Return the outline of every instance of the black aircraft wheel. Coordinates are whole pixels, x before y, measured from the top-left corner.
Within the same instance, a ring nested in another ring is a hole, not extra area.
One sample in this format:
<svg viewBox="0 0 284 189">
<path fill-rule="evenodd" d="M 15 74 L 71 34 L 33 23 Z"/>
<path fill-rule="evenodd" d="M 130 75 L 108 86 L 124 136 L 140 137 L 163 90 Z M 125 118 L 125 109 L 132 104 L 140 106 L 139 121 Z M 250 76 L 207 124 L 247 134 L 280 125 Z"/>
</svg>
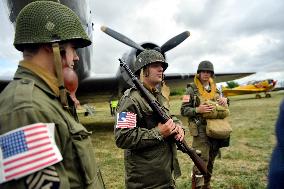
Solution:
<svg viewBox="0 0 284 189">
<path fill-rule="evenodd" d="M 257 94 L 256 95 L 256 99 L 260 99 L 261 97 L 261 95 Z"/>
<path fill-rule="evenodd" d="M 266 98 L 270 98 L 271 96 L 271 94 L 266 94 L 265 96 Z"/>
</svg>

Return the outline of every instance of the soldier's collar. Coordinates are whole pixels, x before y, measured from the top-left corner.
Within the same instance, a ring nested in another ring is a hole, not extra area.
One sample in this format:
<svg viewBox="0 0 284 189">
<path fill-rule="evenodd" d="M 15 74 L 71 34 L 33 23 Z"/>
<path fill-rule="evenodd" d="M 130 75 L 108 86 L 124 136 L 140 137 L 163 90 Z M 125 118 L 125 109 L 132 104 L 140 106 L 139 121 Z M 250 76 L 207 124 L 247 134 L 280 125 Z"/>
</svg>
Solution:
<svg viewBox="0 0 284 189">
<path fill-rule="evenodd" d="M 59 96 L 59 91 L 57 78 L 47 73 L 46 70 L 45 70 L 39 66 L 38 66 L 27 61 L 20 61 L 19 65 L 31 71 L 37 75 L 39 77 L 46 83 L 55 94 L 57 96 Z"/>
<path fill-rule="evenodd" d="M 143 82 L 143 86 L 149 91 L 153 94 L 154 94 L 158 93 L 158 89 L 154 87 L 150 87 L 150 86 L 144 83 Z"/>
</svg>

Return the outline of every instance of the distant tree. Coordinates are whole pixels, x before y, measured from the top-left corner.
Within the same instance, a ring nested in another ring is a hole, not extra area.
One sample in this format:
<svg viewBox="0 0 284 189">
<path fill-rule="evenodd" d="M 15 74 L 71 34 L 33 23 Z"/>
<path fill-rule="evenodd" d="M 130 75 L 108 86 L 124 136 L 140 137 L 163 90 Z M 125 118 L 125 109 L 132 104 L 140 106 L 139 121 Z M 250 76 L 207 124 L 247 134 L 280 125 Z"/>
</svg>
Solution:
<svg viewBox="0 0 284 189">
<path fill-rule="evenodd" d="M 230 81 L 226 82 L 228 88 L 234 88 L 239 86 L 239 84 L 237 82 L 233 81 Z"/>
</svg>

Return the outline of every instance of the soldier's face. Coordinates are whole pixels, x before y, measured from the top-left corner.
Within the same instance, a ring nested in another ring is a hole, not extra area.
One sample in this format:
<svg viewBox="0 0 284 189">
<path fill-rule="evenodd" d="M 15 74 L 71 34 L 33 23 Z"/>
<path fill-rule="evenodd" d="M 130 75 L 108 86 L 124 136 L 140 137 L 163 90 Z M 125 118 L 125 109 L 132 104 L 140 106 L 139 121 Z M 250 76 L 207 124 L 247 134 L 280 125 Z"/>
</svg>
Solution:
<svg viewBox="0 0 284 189">
<path fill-rule="evenodd" d="M 202 71 L 198 74 L 200 75 L 200 80 L 203 82 L 208 82 L 211 76 L 211 72 L 209 71 Z"/>
<path fill-rule="evenodd" d="M 156 62 L 158 63 L 153 63 L 149 65 L 147 69 L 148 69 L 148 73 L 146 77 L 144 78 L 144 82 L 149 82 L 147 83 L 153 86 L 155 86 L 161 82 L 163 78 L 163 70 L 162 63 Z"/>
<path fill-rule="evenodd" d="M 76 50 L 73 45 L 72 43 L 67 43 L 64 45 L 65 53 L 62 57 L 63 68 L 64 67 L 69 67 L 73 69 L 75 62 L 79 60 L 79 58 L 77 54 Z"/>
</svg>

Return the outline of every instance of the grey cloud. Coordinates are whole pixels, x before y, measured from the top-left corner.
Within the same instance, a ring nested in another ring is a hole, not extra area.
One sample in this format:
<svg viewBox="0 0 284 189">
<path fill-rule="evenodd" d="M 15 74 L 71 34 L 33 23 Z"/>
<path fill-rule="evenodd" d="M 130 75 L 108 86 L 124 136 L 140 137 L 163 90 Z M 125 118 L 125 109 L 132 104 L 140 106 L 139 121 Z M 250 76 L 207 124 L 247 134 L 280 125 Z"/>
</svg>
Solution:
<svg viewBox="0 0 284 189">
<path fill-rule="evenodd" d="M 208 56 L 208 54 L 215 54 L 215 56 L 224 57 L 229 55 L 234 64 L 229 68 L 225 68 L 230 71 L 258 71 L 272 71 L 281 69 L 281 62 L 283 65 L 283 51 L 284 45 L 283 41 L 284 33 L 283 27 L 284 19 L 283 15 L 284 9 L 284 2 L 275 0 L 273 1 L 264 0 L 260 1 L 243 1 L 238 1 L 208 1 L 200 1 L 201 5 L 195 10 L 193 5 L 185 1 L 181 1 L 182 7 L 175 17 L 178 23 L 197 32 L 201 35 L 200 40 L 192 45 L 190 49 L 182 51 L 191 53 L 192 55 L 187 57 L 197 59 Z M 269 39 L 261 43 L 264 47 L 258 47 L 257 52 L 252 55 L 249 49 L 246 49 L 246 46 L 242 46 L 241 49 L 236 49 L 235 42 L 238 42 L 240 39 L 251 38 L 262 35 Z"/>
<path fill-rule="evenodd" d="M 129 15 L 133 14 L 134 10 L 138 9 L 142 2 L 129 0 L 119 0 L 108 2 L 110 1 L 101 0 L 97 0 L 91 3 L 94 14 L 94 19 L 110 25 L 115 25 L 115 23 L 120 22 L 123 18 L 128 17 L 129 19 Z M 127 25 L 127 22 L 125 22 L 125 25 Z"/>
</svg>

